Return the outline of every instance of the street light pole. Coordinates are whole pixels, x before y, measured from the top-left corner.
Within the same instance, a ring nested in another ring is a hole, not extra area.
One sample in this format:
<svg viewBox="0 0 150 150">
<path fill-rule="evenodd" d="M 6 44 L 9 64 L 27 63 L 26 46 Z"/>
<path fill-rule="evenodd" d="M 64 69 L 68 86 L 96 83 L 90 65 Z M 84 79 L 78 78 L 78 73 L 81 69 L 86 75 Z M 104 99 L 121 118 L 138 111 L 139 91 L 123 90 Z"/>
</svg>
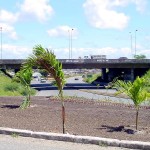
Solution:
<svg viewBox="0 0 150 150">
<path fill-rule="evenodd" d="M 1 60 L 2 58 L 2 27 L 0 27 L 1 35 Z"/>
<path fill-rule="evenodd" d="M 70 30 L 68 30 L 69 36 L 69 60 L 70 58 Z"/>
<path fill-rule="evenodd" d="M 132 32 L 129 32 L 130 34 L 131 46 L 131 54 L 133 58 L 132 46 Z"/>
<path fill-rule="evenodd" d="M 71 42 L 70 45 L 71 43 L 71 60 L 72 58 L 72 33 L 74 29 L 71 29 L 71 40 L 70 38 Z"/>
<path fill-rule="evenodd" d="M 139 30 L 135 30 L 135 57 L 136 55 L 136 32 Z"/>
</svg>

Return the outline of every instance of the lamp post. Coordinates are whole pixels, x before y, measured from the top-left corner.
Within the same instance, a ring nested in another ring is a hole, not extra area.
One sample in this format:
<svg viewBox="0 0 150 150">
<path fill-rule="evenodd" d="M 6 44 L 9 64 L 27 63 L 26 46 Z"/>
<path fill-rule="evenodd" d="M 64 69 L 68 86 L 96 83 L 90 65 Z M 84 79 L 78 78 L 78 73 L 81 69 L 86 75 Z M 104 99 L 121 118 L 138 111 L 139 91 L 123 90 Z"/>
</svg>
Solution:
<svg viewBox="0 0 150 150">
<path fill-rule="evenodd" d="M 130 42 L 131 46 L 131 54 L 133 58 L 132 49 L 132 32 L 128 32 L 130 33 L 130 37 L 131 43 Z"/>
<path fill-rule="evenodd" d="M 69 60 L 70 58 L 70 30 L 68 30 L 69 36 Z"/>
<path fill-rule="evenodd" d="M 69 59 L 72 59 L 72 33 L 74 29 L 70 29 L 72 30 L 68 30 L 69 34 Z"/>
<path fill-rule="evenodd" d="M 135 57 L 136 55 L 136 32 L 139 30 L 135 30 Z"/>
<path fill-rule="evenodd" d="M 1 37 L 1 60 L 2 58 L 2 27 L 0 27 Z"/>
<path fill-rule="evenodd" d="M 72 33 L 74 29 L 71 29 L 71 44 L 70 42 L 71 46 L 71 60 L 72 58 Z"/>
</svg>

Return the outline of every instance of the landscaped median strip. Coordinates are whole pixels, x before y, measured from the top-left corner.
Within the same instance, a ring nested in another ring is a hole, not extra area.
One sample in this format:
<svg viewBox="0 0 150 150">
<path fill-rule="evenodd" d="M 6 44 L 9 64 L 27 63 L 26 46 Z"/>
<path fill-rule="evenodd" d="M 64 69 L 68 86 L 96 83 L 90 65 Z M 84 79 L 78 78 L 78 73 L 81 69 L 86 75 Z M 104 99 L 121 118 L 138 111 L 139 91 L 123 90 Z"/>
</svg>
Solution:
<svg viewBox="0 0 150 150">
<path fill-rule="evenodd" d="M 55 140 L 60 141 L 73 142 L 77 143 L 92 144 L 103 146 L 108 146 L 121 147 L 135 149 L 139 149 L 146 150 L 150 149 L 150 142 L 148 142 L 132 141 L 122 140 L 114 139 L 104 138 L 88 136 L 81 136 L 66 134 L 53 133 L 43 132 L 35 132 L 28 130 L 15 129 L 9 128 L 0 127 L 0 134 L 4 134 L 11 135 L 15 134 L 19 136 L 29 137 L 36 138 L 44 139 L 49 140 Z"/>
</svg>

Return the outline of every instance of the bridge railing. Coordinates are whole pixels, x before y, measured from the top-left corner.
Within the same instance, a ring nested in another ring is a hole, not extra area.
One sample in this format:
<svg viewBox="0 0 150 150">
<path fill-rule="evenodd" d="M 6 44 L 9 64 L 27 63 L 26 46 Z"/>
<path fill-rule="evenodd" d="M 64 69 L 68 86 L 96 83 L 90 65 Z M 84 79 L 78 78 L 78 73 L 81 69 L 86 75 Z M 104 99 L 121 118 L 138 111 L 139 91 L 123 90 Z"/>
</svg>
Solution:
<svg viewBox="0 0 150 150">
<path fill-rule="evenodd" d="M 59 59 L 60 62 L 65 63 L 109 63 L 107 64 L 112 63 L 150 63 L 150 59 Z"/>
<path fill-rule="evenodd" d="M 78 64 L 79 63 L 103 63 L 107 64 L 106 63 L 110 64 L 121 63 L 143 63 L 150 64 L 150 59 L 58 59 L 61 63 L 65 63 L 67 64 L 74 63 Z M 0 59 L 0 65 L 6 64 L 4 65 L 11 64 L 21 64 L 26 60 L 24 59 Z"/>
</svg>

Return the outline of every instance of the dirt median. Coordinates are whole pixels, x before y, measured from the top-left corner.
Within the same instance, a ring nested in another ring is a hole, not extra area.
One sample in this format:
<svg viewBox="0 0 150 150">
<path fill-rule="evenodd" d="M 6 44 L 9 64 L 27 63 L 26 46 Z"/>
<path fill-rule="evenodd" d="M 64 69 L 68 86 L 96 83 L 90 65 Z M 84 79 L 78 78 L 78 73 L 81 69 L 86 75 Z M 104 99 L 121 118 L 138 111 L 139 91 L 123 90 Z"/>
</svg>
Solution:
<svg viewBox="0 0 150 150">
<path fill-rule="evenodd" d="M 135 128 L 135 110 L 133 105 L 129 105 L 114 103 L 103 102 L 88 100 L 84 100 L 75 98 L 77 99 L 69 99 L 65 100 L 66 114 L 66 129 L 69 134 L 80 135 L 84 135 L 102 137 L 118 139 L 123 140 L 150 141 L 150 106 L 142 106 L 139 113 L 139 129 L 136 133 Z M 32 98 L 32 104 L 30 108 L 23 110 L 20 109 L 19 106 L 21 104 L 23 97 L 0 97 L 0 127 L 7 127 L 19 129 L 25 129 L 35 131 L 53 132 L 58 133 L 62 133 L 61 107 L 61 101 L 53 97 L 40 97 L 36 96 Z"/>
</svg>

